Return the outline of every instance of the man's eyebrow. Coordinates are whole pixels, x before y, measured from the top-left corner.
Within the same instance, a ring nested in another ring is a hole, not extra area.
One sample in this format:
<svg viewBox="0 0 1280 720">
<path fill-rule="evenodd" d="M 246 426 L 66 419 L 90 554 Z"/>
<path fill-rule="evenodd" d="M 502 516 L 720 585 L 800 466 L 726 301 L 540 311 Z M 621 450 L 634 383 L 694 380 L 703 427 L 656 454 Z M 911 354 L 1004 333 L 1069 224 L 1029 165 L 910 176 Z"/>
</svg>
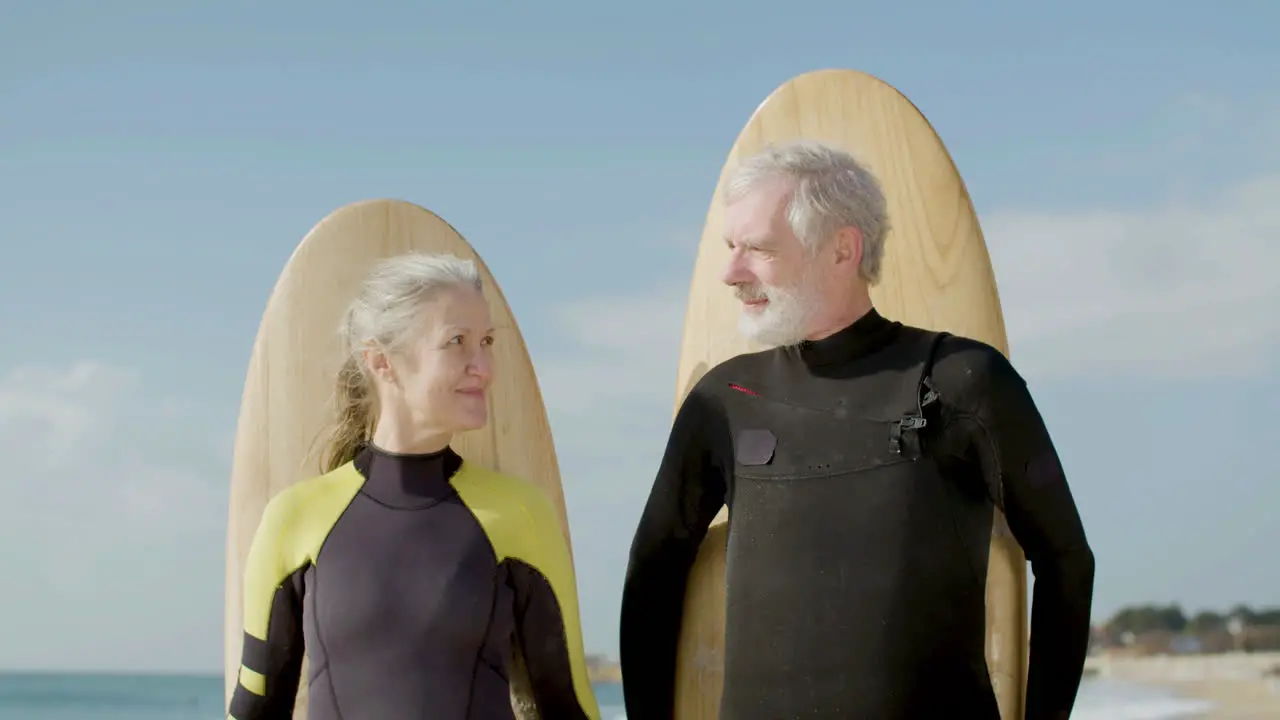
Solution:
<svg viewBox="0 0 1280 720">
<path fill-rule="evenodd" d="M 761 239 L 750 237 L 741 238 L 735 241 L 731 238 L 726 236 L 724 239 L 725 244 L 730 247 L 736 246 L 748 249 L 763 249 L 768 246 L 768 242 Z"/>
</svg>

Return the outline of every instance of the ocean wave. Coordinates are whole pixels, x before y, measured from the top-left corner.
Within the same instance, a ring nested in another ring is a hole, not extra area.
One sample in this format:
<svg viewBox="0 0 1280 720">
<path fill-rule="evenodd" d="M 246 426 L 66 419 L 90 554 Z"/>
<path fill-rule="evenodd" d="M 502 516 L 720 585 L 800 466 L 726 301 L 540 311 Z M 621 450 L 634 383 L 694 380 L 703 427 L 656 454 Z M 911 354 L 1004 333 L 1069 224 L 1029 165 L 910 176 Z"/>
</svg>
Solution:
<svg viewBox="0 0 1280 720">
<path fill-rule="evenodd" d="M 1212 702 L 1178 696 L 1163 688 L 1139 685 L 1108 679 L 1089 679 L 1082 684 L 1078 698 L 1071 716 L 1071 720 L 1174 720 L 1204 713 L 1215 706 Z"/>
</svg>

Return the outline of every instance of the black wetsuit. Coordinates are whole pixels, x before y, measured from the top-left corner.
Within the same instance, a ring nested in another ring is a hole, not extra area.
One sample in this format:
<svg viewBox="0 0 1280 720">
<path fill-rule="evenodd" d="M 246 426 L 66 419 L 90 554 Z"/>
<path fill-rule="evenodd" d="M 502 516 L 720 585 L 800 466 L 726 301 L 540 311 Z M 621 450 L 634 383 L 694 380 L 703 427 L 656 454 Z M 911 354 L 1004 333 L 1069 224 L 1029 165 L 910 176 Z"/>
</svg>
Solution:
<svg viewBox="0 0 1280 720">
<path fill-rule="evenodd" d="M 307 711 L 311 720 L 509 720 L 512 716 L 508 661 L 517 651 L 524 660 L 534 700 L 543 718 L 599 718 L 586 674 L 572 567 L 557 517 L 545 496 L 531 484 L 463 462 L 452 450 L 425 456 L 401 456 L 367 449 L 350 464 L 282 491 L 267 506 L 246 563 L 244 658 L 228 715 L 236 720 L 286 720 L 292 716 L 304 651 L 309 661 Z"/>
<path fill-rule="evenodd" d="M 818 341 L 736 357 L 708 371 L 683 402 L 633 542 L 621 607 L 621 656 L 628 720 L 666 720 L 672 717 L 676 651 L 688 571 L 709 524 L 724 503 L 729 506 L 724 684 L 720 717 L 726 720 L 1000 718 L 984 658 L 986 574 L 995 507 L 1002 509 L 1035 574 L 1026 718 L 1065 720 L 1077 692 L 1088 644 L 1094 563 L 1073 499 L 1049 435 L 1022 379 L 1000 353 L 983 343 L 902 326 L 873 311 L 841 332 Z"/>
</svg>

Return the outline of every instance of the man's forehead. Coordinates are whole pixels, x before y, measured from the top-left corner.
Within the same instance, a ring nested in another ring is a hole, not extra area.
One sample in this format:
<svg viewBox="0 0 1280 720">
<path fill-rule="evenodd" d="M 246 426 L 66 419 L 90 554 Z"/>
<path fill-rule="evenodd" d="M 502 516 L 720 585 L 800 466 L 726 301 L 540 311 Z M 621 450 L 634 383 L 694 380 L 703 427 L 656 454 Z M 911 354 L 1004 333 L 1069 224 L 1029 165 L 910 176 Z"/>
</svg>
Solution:
<svg viewBox="0 0 1280 720">
<path fill-rule="evenodd" d="M 764 247 L 774 243 L 774 237 L 785 221 L 785 215 L 780 213 L 777 204 L 764 197 L 744 197 L 726 208 L 723 231 L 725 242 L 748 247 Z"/>
</svg>

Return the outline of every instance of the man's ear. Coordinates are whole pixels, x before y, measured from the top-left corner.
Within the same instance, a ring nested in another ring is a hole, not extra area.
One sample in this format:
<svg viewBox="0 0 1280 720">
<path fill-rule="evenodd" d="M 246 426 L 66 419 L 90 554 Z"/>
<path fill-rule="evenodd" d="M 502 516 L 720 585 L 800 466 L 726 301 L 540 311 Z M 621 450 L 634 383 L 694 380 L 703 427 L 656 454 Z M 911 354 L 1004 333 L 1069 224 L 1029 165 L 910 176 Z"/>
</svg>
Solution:
<svg viewBox="0 0 1280 720">
<path fill-rule="evenodd" d="M 850 264 L 855 270 L 860 266 L 863 254 L 863 239 L 862 234 L 858 228 L 851 226 L 846 226 L 838 230 L 834 238 L 836 264 L 841 265 Z"/>
</svg>

